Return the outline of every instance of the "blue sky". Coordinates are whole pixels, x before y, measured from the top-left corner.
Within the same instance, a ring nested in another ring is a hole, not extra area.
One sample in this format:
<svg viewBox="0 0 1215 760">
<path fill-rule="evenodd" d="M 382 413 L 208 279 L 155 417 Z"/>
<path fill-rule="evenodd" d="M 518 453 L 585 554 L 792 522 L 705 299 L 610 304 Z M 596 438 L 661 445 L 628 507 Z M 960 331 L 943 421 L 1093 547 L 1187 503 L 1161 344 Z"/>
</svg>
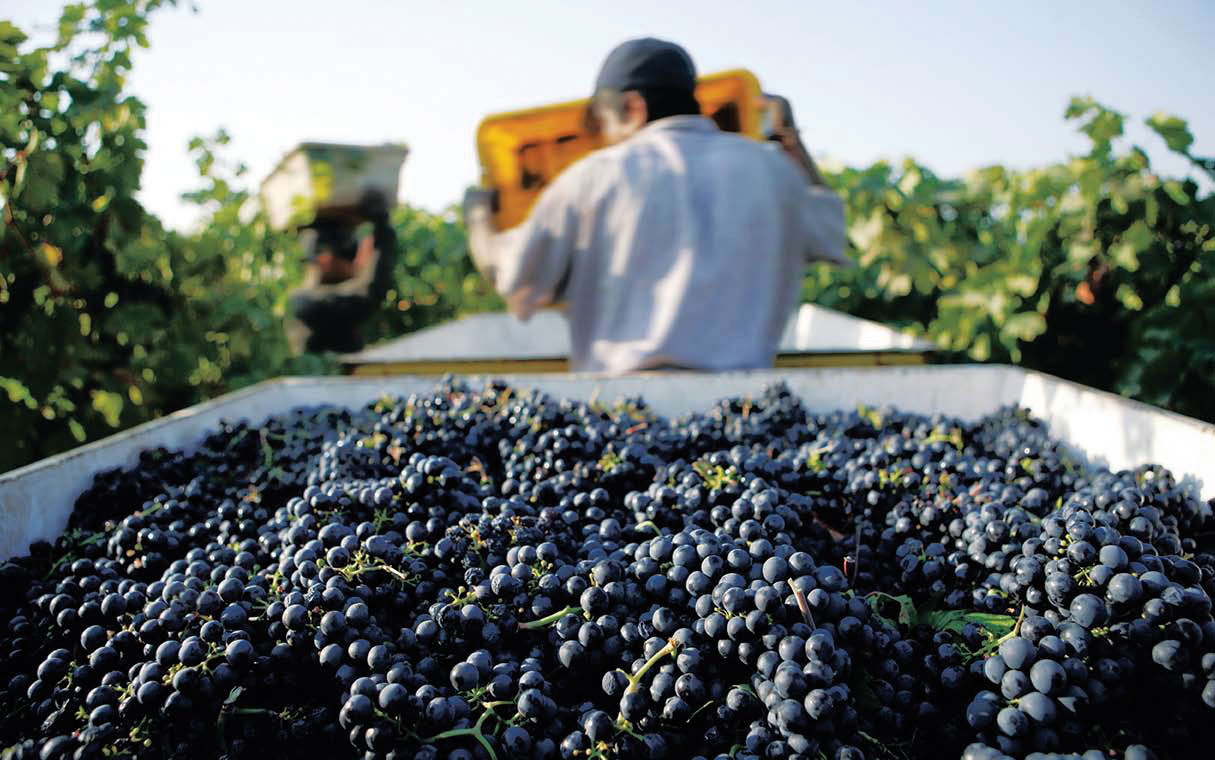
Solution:
<svg viewBox="0 0 1215 760">
<path fill-rule="evenodd" d="M 151 48 L 137 55 L 130 89 L 148 105 L 148 148 L 141 199 L 173 226 L 189 224 L 193 212 L 177 198 L 195 182 L 185 145 L 191 136 L 225 127 L 232 136 L 231 157 L 245 161 L 259 180 L 288 148 L 304 139 L 355 142 L 405 141 L 412 149 L 403 174 L 403 199 L 434 210 L 453 202 L 480 176 L 473 147 L 476 124 L 486 114 L 587 95 L 600 62 L 611 46 L 630 37 L 653 34 L 686 46 L 702 73 L 742 66 L 755 72 L 765 89 L 789 97 L 810 150 L 819 158 L 856 165 L 911 155 L 945 176 L 996 162 L 1022 168 L 1062 159 L 1085 145 L 1061 116 L 1070 95 L 1087 93 L 1131 116 L 1129 139 L 1144 146 L 1164 174 L 1186 171 L 1140 123 L 1160 109 L 1189 119 L 1197 154 L 1215 154 L 1215 88 L 1210 86 L 1208 41 L 1215 32 L 1215 2 L 919 3 L 719 2 L 402 2 L 283 0 L 195 0 L 197 13 L 185 6 L 158 11 L 150 28 Z M 56 20 L 61 2 L 0 0 L 0 16 L 36 33 Z"/>
</svg>

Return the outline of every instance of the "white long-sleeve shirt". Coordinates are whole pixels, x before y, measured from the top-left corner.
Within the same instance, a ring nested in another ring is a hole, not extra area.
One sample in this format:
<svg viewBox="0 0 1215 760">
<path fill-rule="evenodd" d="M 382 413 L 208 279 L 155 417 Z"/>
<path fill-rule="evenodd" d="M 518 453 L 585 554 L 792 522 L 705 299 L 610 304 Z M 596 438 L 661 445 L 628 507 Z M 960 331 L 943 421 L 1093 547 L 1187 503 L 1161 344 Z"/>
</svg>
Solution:
<svg viewBox="0 0 1215 760">
<path fill-rule="evenodd" d="M 571 336 L 571 369 L 615 373 L 665 366 L 715 370 L 772 366 L 781 332 L 797 298 L 807 262 L 819 260 L 846 265 L 843 202 L 829 188 L 809 186 L 792 160 L 769 145 L 719 130 L 708 118 L 677 115 L 652 122 L 620 144 L 594 152 L 566 169 L 539 197 L 528 218 L 518 228 L 493 236 L 485 268 L 513 314 L 525 320 L 538 308 L 565 300 Z"/>
</svg>

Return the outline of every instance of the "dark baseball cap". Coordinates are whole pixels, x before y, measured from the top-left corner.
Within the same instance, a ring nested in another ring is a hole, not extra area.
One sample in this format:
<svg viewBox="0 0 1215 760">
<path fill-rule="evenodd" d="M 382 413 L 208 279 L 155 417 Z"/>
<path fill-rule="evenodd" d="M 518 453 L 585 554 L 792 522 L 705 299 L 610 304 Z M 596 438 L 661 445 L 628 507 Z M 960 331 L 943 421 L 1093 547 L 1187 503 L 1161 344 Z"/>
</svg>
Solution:
<svg viewBox="0 0 1215 760">
<path fill-rule="evenodd" d="M 693 92 L 696 85 L 696 74 L 695 67 L 688 53 L 680 46 L 674 43 L 654 38 L 641 38 L 627 41 L 619 45 L 609 53 L 602 66 L 595 83 L 595 92 L 606 90 L 624 91 L 657 88 L 684 90 Z"/>
</svg>

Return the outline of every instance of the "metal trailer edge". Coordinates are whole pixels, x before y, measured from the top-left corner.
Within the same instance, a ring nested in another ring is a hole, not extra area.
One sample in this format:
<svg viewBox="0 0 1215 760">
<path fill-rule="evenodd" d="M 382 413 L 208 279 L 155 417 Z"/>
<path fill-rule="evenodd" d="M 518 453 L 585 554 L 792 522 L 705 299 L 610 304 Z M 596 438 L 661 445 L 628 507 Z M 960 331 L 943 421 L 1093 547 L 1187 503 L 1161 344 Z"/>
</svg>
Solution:
<svg viewBox="0 0 1215 760">
<path fill-rule="evenodd" d="M 520 374 L 500 376 L 514 385 L 578 399 L 644 397 L 654 411 L 671 417 L 706 408 L 722 397 L 760 393 L 765 386 L 782 380 L 814 411 L 890 406 L 925 414 L 942 414 L 972 420 L 1012 403 L 1026 407 L 1050 426 L 1051 433 L 1089 461 L 1119 470 L 1147 463 L 1163 464 L 1205 499 L 1215 498 L 1215 426 L 1041 373 L 1000 365 L 938 365 L 759 370 L 716 374 L 684 373 L 646 373 L 617 377 L 588 374 Z M 140 451 L 157 447 L 189 450 L 222 421 L 248 420 L 255 423 L 297 407 L 327 404 L 354 408 L 388 395 L 420 394 L 436 386 L 436 378 L 409 375 L 362 377 L 288 377 L 263 382 L 0 475 L 0 559 L 26 553 L 31 541 L 55 539 L 65 529 L 76 499 L 101 471 L 136 465 Z M 474 385 L 489 378 L 478 376 L 466 377 Z"/>
</svg>

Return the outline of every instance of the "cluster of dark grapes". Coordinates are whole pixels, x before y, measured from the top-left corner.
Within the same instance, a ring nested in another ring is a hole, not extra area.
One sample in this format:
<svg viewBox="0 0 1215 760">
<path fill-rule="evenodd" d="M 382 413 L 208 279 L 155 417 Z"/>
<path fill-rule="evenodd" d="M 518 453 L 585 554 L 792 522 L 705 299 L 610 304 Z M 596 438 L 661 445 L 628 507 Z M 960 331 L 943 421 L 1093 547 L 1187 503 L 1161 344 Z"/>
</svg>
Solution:
<svg viewBox="0 0 1215 760">
<path fill-rule="evenodd" d="M 361 410 L 305 408 L 261 422 L 224 424 L 190 452 L 146 451 L 133 469 L 103 473 L 79 500 L 65 536 L 0 566 L 0 748 L 3 758 L 330 757 L 522 760 L 636 758 L 821 758 L 1196 757 L 1215 737 L 1215 557 L 1207 543 L 1212 509 L 1159 466 L 1115 473 L 1078 462 L 1023 410 L 1007 409 L 976 422 L 872 408 L 813 415 L 782 385 L 675 420 L 658 416 L 639 398 L 606 404 L 559 399 L 495 382 L 476 388 L 448 378 L 429 394 L 379 401 Z"/>
</svg>

